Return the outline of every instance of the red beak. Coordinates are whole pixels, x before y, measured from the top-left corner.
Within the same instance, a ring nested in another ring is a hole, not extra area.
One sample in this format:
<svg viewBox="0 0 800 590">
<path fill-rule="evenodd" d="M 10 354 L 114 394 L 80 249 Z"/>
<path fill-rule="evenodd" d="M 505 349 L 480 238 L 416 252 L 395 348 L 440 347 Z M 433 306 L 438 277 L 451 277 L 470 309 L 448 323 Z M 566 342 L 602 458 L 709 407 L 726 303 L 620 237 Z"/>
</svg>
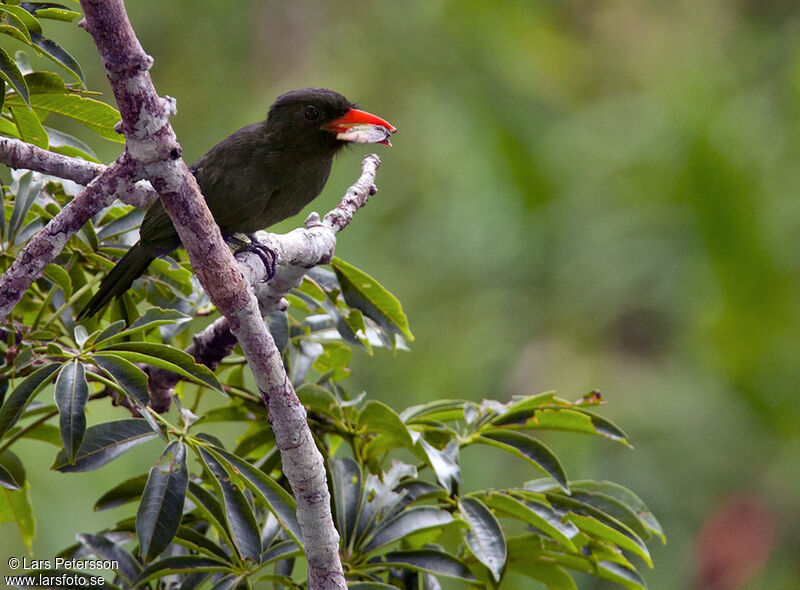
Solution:
<svg viewBox="0 0 800 590">
<path fill-rule="evenodd" d="M 336 133 L 339 140 L 352 141 L 363 143 L 379 143 L 392 146 L 388 138 L 396 132 L 396 128 L 381 118 L 362 110 L 351 108 L 341 117 L 323 127 L 329 131 Z"/>
</svg>

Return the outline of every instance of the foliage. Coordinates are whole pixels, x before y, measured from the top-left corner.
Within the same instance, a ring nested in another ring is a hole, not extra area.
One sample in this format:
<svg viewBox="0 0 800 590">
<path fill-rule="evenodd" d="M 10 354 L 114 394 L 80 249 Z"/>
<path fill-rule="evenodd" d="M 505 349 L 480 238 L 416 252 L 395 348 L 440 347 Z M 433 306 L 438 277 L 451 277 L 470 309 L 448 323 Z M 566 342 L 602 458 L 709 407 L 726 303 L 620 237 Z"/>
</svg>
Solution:
<svg viewBox="0 0 800 590">
<path fill-rule="evenodd" d="M 14 521 L 29 548 L 35 533 L 26 470 L 12 448 L 32 438 L 58 448 L 51 468 L 64 473 L 97 470 L 145 441 L 161 438 L 165 447 L 151 470 L 114 484 L 95 504 L 97 511 L 135 502 L 136 514 L 96 533 L 79 535 L 77 544 L 62 551 L 61 557 L 94 557 L 117 560 L 112 586 L 126 589 L 155 580 L 171 580 L 186 588 L 250 586 L 259 579 L 288 587 L 303 587 L 302 544 L 294 506 L 262 402 L 239 355 L 231 355 L 214 371 L 196 363 L 183 349 L 215 313 L 181 253 L 152 264 L 150 272 L 103 315 L 76 325 L 74 318 L 94 287 L 134 237 L 143 212 L 115 204 L 74 235 L 1 327 L 4 362 L 0 367 L 0 521 Z M 375 348 L 404 349 L 413 336 L 399 301 L 368 274 L 336 258 L 329 269 L 313 268 L 288 299 L 289 312 L 271 314 L 269 325 L 327 463 L 334 512 L 346 574 L 353 588 L 440 588 L 439 577 L 473 587 L 498 587 L 512 571 L 556 589 L 576 588 L 569 571 L 582 572 L 632 589 L 643 588 L 638 561 L 653 567 L 646 541 L 664 537 L 657 520 L 634 493 L 617 484 L 584 480 L 570 481 L 560 460 L 536 434 L 554 430 L 590 434 L 628 445 L 624 431 L 595 412 L 604 399 L 595 391 L 572 403 L 551 393 L 516 397 L 509 402 L 442 399 L 397 411 L 363 393 L 353 396 L 344 385 L 354 348 L 372 354 Z M 3 98 L 0 133 L 61 153 L 95 160 L 87 144 L 43 124 L 52 113 L 74 119 L 108 140 L 121 140 L 112 129 L 119 117 L 113 108 L 89 97 L 78 63 L 59 45 L 43 36 L 40 18 L 70 21 L 80 15 L 63 5 L 8 0 L 0 4 L 0 30 L 55 62 L 74 82 L 52 72 L 30 71 L 25 55 L 0 51 Z M 3 188 L 4 213 L 0 227 L 0 269 L 6 270 L 29 238 L 73 198 L 75 188 L 37 173 L 24 172 Z M 545 476 L 507 489 L 462 490 L 462 450 L 479 444 L 518 458 L 534 473 Z M 184 379 L 174 400 L 177 411 L 161 415 L 148 408 L 148 366 L 174 372 Z M 87 411 L 110 400 L 120 407 L 117 420 L 87 424 Z M 208 430 L 222 421 L 236 424 L 241 435 L 228 445 Z M 55 404 L 42 401 L 52 385 Z"/>
</svg>

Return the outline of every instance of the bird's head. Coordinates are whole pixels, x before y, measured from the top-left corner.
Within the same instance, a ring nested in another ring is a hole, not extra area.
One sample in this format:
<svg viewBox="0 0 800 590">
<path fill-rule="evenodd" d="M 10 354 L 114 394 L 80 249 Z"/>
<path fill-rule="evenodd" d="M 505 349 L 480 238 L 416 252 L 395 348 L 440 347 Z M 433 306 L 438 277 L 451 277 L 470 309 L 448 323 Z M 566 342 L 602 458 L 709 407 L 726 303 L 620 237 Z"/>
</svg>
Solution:
<svg viewBox="0 0 800 590">
<path fill-rule="evenodd" d="M 334 152 L 351 142 L 362 143 L 380 143 L 391 146 L 389 139 L 396 131 L 395 127 L 379 117 L 358 109 L 343 96 L 335 91 L 322 88 L 306 88 L 288 92 L 278 97 L 270 109 L 267 121 L 267 130 L 280 133 L 290 143 L 315 144 L 324 146 Z"/>
</svg>

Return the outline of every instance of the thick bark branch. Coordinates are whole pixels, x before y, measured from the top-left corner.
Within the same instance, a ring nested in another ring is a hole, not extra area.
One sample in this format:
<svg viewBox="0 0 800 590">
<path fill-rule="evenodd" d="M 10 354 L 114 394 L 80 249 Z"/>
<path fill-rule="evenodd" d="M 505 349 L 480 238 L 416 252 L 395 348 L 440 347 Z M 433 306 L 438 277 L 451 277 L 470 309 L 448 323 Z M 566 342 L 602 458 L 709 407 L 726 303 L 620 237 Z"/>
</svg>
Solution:
<svg viewBox="0 0 800 590">
<path fill-rule="evenodd" d="M 106 170 L 106 166 L 81 159 L 63 155 L 40 148 L 16 139 L 0 137 L 0 162 L 14 169 L 25 169 L 32 170 L 75 182 L 82 185 L 87 185 L 97 176 Z M 116 198 L 127 204 L 141 208 L 146 207 L 155 200 L 158 196 L 150 185 L 143 180 L 134 184 L 128 183 L 121 183 L 117 188 Z"/>
<path fill-rule="evenodd" d="M 104 63 L 122 118 L 122 129 L 126 136 L 128 153 L 161 196 L 162 201 L 188 253 L 195 273 L 217 308 L 225 315 L 244 352 L 266 404 L 285 472 L 295 495 L 308 565 L 309 586 L 313 589 L 345 589 L 346 584 L 338 554 L 338 535 L 333 525 L 323 459 L 315 445 L 306 421 L 305 412 L 285 372 L 280 354 L 264 322 L 251 288 L 225 243 L 207 207 L 194 178 L 180 156 L 180 149 L 168 119 L 172 105 L 158 97 L 147 72 L 152 60 L 143 51 L 128 20 L 122 0 L 81 0 L 87 30 L 92 34 Z"/>
</svg>

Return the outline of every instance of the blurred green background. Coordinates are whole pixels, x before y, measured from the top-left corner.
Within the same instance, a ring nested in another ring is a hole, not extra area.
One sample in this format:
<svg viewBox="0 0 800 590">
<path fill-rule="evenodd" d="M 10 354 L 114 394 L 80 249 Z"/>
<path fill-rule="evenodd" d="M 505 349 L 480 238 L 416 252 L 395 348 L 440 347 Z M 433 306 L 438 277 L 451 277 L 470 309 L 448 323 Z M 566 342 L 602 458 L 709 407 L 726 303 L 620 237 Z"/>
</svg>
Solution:
<svg viewBox="0 0 800 590">
<path fill-rule="evenodd" d="M 263 117 L 275 96 L 291 88 L 330 86 L 398 127 L 393 149 L 377 146 L 384 163 L 377 178 L 379 192 L 340 238 L 337 254 L 375 276 L 402 300 L 417 339 L 408 353 L 355 354 L 349 387 L 400 408 L 436 398 L 499 399 L 551 389 L 572 400 L 597 387 L 609 401 L 605 414 L 629 433 L 634 451 L 604 440 L 564 435 L 546 439 L 565 462 L 569 477 L 616 480 L 640 494 L 664 525 L 669 544 L 650 546 L 657 568 L 643 573 L 651 589 L 707 588 L 800 589 L 800 330 L 797 306 L 800 282 L 800 6 L 787 0 L 563 1 L 418 1 L 388 2 L 137 0 L 127 6 L 143 47 L 156 59 L 152 73 L 158 92 L 177 97 L 178 115 L 172 120 L 189 162 L 236 128 Z M 149 469 L 159 445 L 137 447 L 125 460 L 80 477 L 45 471 L 53 450 L 33 441 L 20 449 L 29 466 L 39 530 L 33 557 L 50 558 L 79 532 L 92 532 L 131 510 L 92 514 L 91 504 L 116 478 Z M 464 489 L 515 484 L 539 476 L 520 463 L 469 450 Z M 108 89 L 90 37 L 73 26 L 50 22 L 49 32 L 84 65 L 90 89 Z M 328 211 L 358 174 L 362 145 L 340 158 L 325 192 L 309 210 Z M 0 525 L 0 555 L 24 555 L 13 524 Z M 105 162 L 115 158 L 119 146 L 92 142 Z M 608 587 L 581 578 L 581 589 Z M 703 542 L 703 528 L 714 532 L 714 544 Z M 520 578 L 518 588 L 535 587 Z"/>
</svg>

